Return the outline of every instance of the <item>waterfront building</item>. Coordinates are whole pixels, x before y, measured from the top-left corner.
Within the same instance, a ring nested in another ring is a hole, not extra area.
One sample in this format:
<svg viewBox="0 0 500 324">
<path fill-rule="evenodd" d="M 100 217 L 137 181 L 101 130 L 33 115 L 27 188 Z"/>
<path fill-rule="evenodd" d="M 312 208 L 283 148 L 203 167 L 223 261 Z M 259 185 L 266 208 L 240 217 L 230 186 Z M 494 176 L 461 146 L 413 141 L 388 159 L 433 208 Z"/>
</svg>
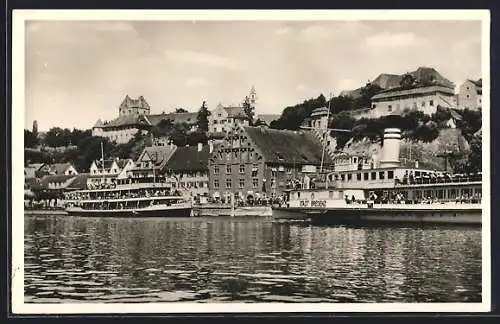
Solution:
<svg viewBox="0 0 500 324">
<path fill-rule="evenodd" d="M 209 156 L 212 152 L 213 148 L 213 144 L 205 145 L 199 142 L 197 146 L 192 146 L 176 147 L 175 150 L 168 160 L 162 172 L 165 178 L 165 182 L 172 188 L 181 190 L 188 193 L 196 201 L 206 200 L 209 190 L 208 163 Z"/>
<path fill-rule="evenodd" d="M 457 97 L 457 108 L 462 109 L 476 110 L 481 109 L 482 105 L 482 79 L 476 80 L 478 81 L 468 79 L 460 85 L 459 90 Z"/>
<path fill-rule="evenodd" d="M 74 175 L 78 174 L 78 172 L 71 162 L 67 162 L 65 163 L 43 164 L 43 165 L 39 167 L 39 169 L 35 172 L 39 178 L 40 178 L 46 175 Z"/>
<path fill-rule="evenodd" d="M 121 178 L 126 178 L 126 171 L 131 169 L 134 165 L 133 159 L 125 159 L 113 158 L 115 159 L 99 160 L 94 160 L 90 167 L 90 173 L 88 179 L 88 187 L 101 183 L 105 183 L 110 184 L 115 182 L 121 175 Z"/>
<path fill-rule="evenodd" d="M 118 183 L 125 183 L 132 180 L 129 179 L 133 177 L 136 181 L 140 180 L 144 182 L 165 182 L 164 172 L 167 162 L 175 151 L 176 146 L 172 144 L 168 145 L 152 146 L 145 147 L 137 159 L 134 163 L 135 165 L 126 171 L 128 177 L 118 179 Z"/>
<path fill-rule="evenodd" d="M 302 174 L 313 173 L 320 170 L 323 152 L 321 143 L 311 131 L 295 131 L 270 129 L 266 127 L 239 126 L 234 128 L 214 150 L 209 159 L 209 185 L 210 197 L 215 200 L 229 201 L 233 195 L 240 200 L 247 200 L 270 197 L 279 195 L 296 179 Z M 327 153 L 323 155 L 323 170 L 329 169 L 333 163 Z"/>
</svg>

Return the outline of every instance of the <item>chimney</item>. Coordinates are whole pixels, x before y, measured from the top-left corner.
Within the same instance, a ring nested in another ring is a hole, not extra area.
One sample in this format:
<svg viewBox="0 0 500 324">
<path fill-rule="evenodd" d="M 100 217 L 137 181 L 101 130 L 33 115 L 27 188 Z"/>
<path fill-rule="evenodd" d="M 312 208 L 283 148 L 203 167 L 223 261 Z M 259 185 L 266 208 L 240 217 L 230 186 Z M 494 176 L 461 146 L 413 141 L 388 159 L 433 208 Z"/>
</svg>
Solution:
<svg viewBox="0 0 500 324">
<path fill-rule="evenodd" d="M 198 143 L 198 152 L 201 152 L 203 147 L 203 144 L 202 143 Z"/>
<path fill-rule="evenodd" d="M 209 153 L 212 153 L 213 151 L 213 147 L 214 149 L 213 144 L 213 140 L 209 140 L 208 142 L 209 148 Z"/>
<path fill-rule="evenodd" d="M 400 155 L 401 130 L 398 128 L 386 128 L 384 131 L 383 147 L 382 158 L 380 162 L 380 167 L 396 167 L 400 166 L 399 153 Z"/>
</svg>

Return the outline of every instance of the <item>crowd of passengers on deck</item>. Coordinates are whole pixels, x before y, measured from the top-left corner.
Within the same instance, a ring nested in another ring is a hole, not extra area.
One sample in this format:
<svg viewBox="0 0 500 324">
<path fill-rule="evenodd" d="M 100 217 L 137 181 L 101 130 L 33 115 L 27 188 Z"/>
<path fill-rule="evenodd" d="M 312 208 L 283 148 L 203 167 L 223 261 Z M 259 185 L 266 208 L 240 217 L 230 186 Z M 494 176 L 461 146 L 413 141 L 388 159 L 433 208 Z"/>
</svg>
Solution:
<svg viewBox="0 0 500 324">
<path fill-rule="evenodd" d="M 141 189 L 143 190 L 126 191 L 92 192 L 94 193 L 86 192 L 70 192 L 66 194 L 66 199 L 70 200 L 97 199 L 95 200 L 112 199 L 142 198 L 156 197 L 171 196 L 182 196 L 178 190 L 162 189 Z"/>
</svg>

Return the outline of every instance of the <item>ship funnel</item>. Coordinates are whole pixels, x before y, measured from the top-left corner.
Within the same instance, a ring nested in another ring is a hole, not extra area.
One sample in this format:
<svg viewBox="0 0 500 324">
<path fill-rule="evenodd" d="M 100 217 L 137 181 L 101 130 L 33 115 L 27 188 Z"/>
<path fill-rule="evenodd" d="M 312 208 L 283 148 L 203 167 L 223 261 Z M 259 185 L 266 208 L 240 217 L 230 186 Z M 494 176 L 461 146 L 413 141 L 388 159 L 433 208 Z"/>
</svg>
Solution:
<svg viewBox="0 0 500 324">
<path fill-rule="evenodd" d="M 382 158 L 380 162 L 380 167 L 396 167 L 400 166 L 399 153 L 400 155 L 401 130 L 398 128 L 388 128 L 384 130 L 383 151 Z"/>
</svg>

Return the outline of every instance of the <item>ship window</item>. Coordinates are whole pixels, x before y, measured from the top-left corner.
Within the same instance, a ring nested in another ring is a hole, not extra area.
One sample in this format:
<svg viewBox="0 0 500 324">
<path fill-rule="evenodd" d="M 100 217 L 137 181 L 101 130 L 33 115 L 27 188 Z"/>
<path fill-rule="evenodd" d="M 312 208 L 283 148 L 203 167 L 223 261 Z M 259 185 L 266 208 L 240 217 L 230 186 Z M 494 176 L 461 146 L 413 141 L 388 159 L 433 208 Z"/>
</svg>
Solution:
<svg viewBox="0 0 500 324">
<path fill-rule="evenodd" d="M 384 180 L 385 176 L 385 172 L 384 171 L 380 171 L 379 174 L 379 178 L 380 180 Z"/>
<path fill-rule="evenodd" d="M 329 191 L 329 199 L 332 199 L 333 197 L 333 191 Z"/>
<path fill-rule="evenodd" d="M 415 171 L 415 176 L 417 177 L 421 176 L 421 172 L 419 171 Z"/>
<path fill-rule="evenodd" d="M 297 192 L 297 198 L 300 199 L 300 192 Z"/>
<path fill-rule="evenodd" d="M 343 174 L 341 174 L 341 180 L 344 181 L 345 181 L 345 175 Z"/>
<path fill-rule="evenodd" d="M 388 179 L 393 179 L 394 177 L 394 171 L 388 171 Z"/>
<path fill-rule="evenodd" d="M 369 175 L 368 172 L 365 172 L 364 175 L 364 180 L 368 180 L 369 179 Z"/>
<path fill-rule="evenodd" d="M 376 180 L 376 172 L 371 172 L 371 180 Z"/>
<path fill-rule="evenodd" d="M 362 178 L 361 173 L 357 173 L 357 180 L 360 181 L 361 181 L 361 176 Z"/>
<path fill-rule="evenodd" d="M 357 159 L 355 156 L 353 159 L 353 163 L 357 163 Z"/>
<path fill-rule="evenodd" d="M 352 175 L 350 172 L 347 176 L 347 180 L 350 181 L 352 180 Z"/>
<path fill-rule="evenodd" d="M 434 104 L 433 100 L 430 100 L 429 103 L 430 106 L 434 106 Z"/>
</svg>

